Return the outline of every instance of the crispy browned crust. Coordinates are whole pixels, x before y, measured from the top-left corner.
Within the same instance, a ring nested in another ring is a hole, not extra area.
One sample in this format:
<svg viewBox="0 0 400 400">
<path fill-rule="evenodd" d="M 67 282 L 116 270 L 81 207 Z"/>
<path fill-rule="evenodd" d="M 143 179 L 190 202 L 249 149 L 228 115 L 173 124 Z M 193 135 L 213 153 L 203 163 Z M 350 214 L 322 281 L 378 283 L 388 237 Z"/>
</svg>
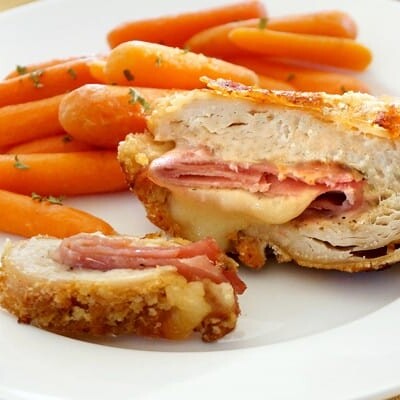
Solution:
<svg viewBox="0 0 400 400">
<path fill-rule="evenodd" d="M 250 267 L 255 269 L 259 269 L 263 267 L 266 263 L 267 259 L 265 251 L 265 246 L 263 242 L 257 238 L 249 236 L 244 235 L 239 232 L 234 233 L 236 234 L 231 235 L 230 241 L 231 245 L 231 252 L 235 253 L 240 261 L 244 264 Z"/>
<path fill-rule="evenodd" d="M 341 95 L 333 95 L 320 92 L 278 91 L 251 87 L 221 79 L 213 80 L 206 78 L 202 78 L 209 88 L 217 93 L 228 96 L 248 99 L 255 102 L 279 105 L 291 108 L 295 108 L 314 113 L 319 118 L 325 121 L 339 124 L 343 126 L 362 131 L 367 134 L 385 137 L 389 139 L 397 139 L 400 135 L 400 104 L 392 98 L 377 98 L 367 94 L 348 92 Z"/>
<path fill-rule="evenodd" d="M 118 285 L 109 284 L 106 282 L 45 279 L 30 275 L 13 265 L 6 252 L 2 259 L 2 266 L 0 270 L 0 306 L 16 316 L 19 322 L 33 325 L 57 333 L 74 337 L 131 334 L 172 339 L 185 339 L 195 331 L 199 331 L 204 342 L 210 342 L 219 339 L 234 329 L 240 311 L 236 299 L 233 305 L 222 304 L 218 295 L 220 286 L 207 280 L 202 281 L 204 296 L 210 310 L 200 322 L 192 317 L 194 309 L 177 306 L 171 303 L 171 298 L 167 293 L 170 287 L 191 291 L 190 283 L 177 273 L 171 272 L 161 274 L 158 278 L 134 284 Z"/>
</svg>

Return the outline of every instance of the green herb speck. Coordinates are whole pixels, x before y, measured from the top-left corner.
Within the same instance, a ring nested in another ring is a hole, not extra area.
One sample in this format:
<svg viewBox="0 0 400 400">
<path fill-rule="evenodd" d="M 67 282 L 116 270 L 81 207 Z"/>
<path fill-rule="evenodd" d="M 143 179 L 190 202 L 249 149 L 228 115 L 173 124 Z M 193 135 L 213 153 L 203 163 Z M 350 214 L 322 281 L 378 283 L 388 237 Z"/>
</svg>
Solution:
<svg viewBox="0 0 400 400">
<path fill-rule="evenodd" d="M 67 71 L 67 73 L 71 76 L 73 80 L 76 80 L 77 79 L 77 75 L 76 71 L 72 68 L 69 68 Z"/>
<path fill-rule="evenodd" d="M 129 88 L 129 95 L 130 97 L 129 102 L 130 104 L 134 104 L 138 103 L 142 106 L 145 111 L 147 111 L 150 109 L 150 105 L 135 89 L 131 88 Z"/>
<path fill-rule="evenodd" d="M 289 73 L 286 79 L 287 82 L 290 82 L 294 80 L 295 78 L 295 74 L 293 73 Z"/>
<path fill-rule="evenodd" d="M 19 75 L 23 75 L 27 73 L 27 67 L 19 65 L 16 66 L 16 71 L 18 74 Z"/>
<path fill-rule="evenodd" d="M 26 170 L 30 168 L 29 166 L 20 161 L 18 155 L 15 155 L 14 158 L 14 167 L 21 170 Z"/>
<path fill-rule="evenodd" d="M 160 67 L 163 61 L 161 56 L 159 55 L 158 54 L 155 61 L 155 65 L 158 67 Z"/>
<path fill-rule="evenodd" d="M 263 17 L 259 19 L 258 26 L 259 29 L 265 29 L 267 27 L 268 19 L 265 17 Z"/>
<path fill-rule="evenodd" d="M 134 76 L 129 69 L 124 69 L 123 72 L 124 77 L 129 81 L 133 81 L 134 80 Z"/>
</svg>

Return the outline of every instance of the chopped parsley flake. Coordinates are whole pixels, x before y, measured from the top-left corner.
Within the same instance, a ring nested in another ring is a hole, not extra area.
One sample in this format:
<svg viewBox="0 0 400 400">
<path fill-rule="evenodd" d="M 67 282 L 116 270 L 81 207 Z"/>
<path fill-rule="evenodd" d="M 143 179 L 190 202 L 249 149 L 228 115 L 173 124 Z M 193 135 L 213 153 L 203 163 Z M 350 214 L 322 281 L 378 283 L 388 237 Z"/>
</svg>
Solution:
<svg viewBox="0 0 400 400">
<path fill-rule="evenodd" d="M 160 67 L 163 61 L 161 56 L 159 55 L 158 54 L 155 61 L 155 65 L 158 67 Z"/>
<path fill-rule="evenodd" d="M 69 68 L 67 71 L 67 73 L 71 76 L 73 80 L 76 80 L 77 79 L 77 75 L 76 71 L 72 68 Z"/>
<path fill-rule="evenodd" d="M 259 19 L 258 28 L 261 29 L 265 29 L 267 27 L 267 23 L 268 21 L 266 17 L 263 17 Z"/>
<path fill-rule="evenodd" d="M 186 45 L 182 50 L 183 54 L 185 54 L 191 51 L 190 47 Z"/>
<path fill-rule="evenodd" d="M 27 73 L 27 67 L 19 65 L 16 66 L 16 71 L 18 74 L 19 75 L 23 75 Z"/>
<path fill-rule="evenodd" d="M 18 155 L 15 155 L 14 158 L 14 167 L 21 170 L 26 170 L 30 168 L 29 166 L 20 161 Z"/>
<path fill-rule="evenodd" d="M 44 71 L 42 70 L 34 70 L 36 71 L 32 71 L 29 76 L 30 76 L 30 78 L 33 82 L 33 83 L 36 88 L 40 88 L 44 86 L 43 85 L 40 81 L 40 77 L 43 75 Z"/>
<path fill-rule="evenodd" d="M 67 134 L 68 135 L 64 135 L 62 138 L 62 140 L 64 143 L 68 143 L 72 141 L 73 140 L 72 136 Z"/>
<path fill-rule="evenodd" d="M 128 81 L 133 81 L 135 79 L 134 76 L 129 69 L 124 69 L 123 72 L 123 74 Z"/>
<path fill-rule="evenodd" d="M 32 200 L 36 201 L 41 202 L 43 201 L 43 197 L 40 195 L 34 192 L 32 192 L 31 196 Z"/>
<path fill-rule="evenodd" d="M 62 205 L 65 198 L 66 197 L 62 196 L 56 197 L 51 195 L 49 196 L 42 196 L 34 192 L 32 192 L 31 197 L 34 201 L 43 202 L 47 202 L 51 204 L 53 204 Z"/>
<path fill-rule="evenodd" d="M 45 200 L 52 204 L 62 205 L 65 198 L 64 196 L 55 197 L 50 195 Z"/>
<path fill-rule="evenodd" d="M 135 89 L 131 88 L 129 88 L 129 95 L 130 97 L 129 102 L 130 104 L 134 104 L 138 103 L 143 107 L 145 111 L 148 111 L 150 109 L 150 105 L 149 104 Z"/>
<path fill-rule="evenodd" d="M 289 82 L 295 79 L 295 74 L 293 73 L 289 73 L 286 79 L 287 82 Z"/>
</svg>

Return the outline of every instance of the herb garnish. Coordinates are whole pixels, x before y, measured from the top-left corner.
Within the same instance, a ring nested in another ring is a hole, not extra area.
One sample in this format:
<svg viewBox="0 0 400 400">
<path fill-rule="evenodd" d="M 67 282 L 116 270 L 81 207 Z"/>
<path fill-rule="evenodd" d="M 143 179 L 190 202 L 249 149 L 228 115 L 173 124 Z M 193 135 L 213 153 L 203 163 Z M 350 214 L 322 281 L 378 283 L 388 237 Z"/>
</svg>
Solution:
<svg viewBox="0 0 400 400">
<path fill-rule="evenodd" d="M 261 30 L 266 28 L 267 26 L 268 19 L 265 17 L 263 17 L 259 19 L 258 28 L 261 29 Z"/>
<path fill-rule="evenodd" d="M 162 61 L 163 61 L 161 56 L 159 55 L 158 54 L 155 61 L 155 65 L 158 67 L 160 67 L 162 63 Z"/>
<path fill-rule="evenodd" d="M 286 79 L 287 82 L 289 82 L 295 79 L 295 74 L 293 73 L 289 73 Z"/>
<path fill-rule="evenodd" d="M 183 54 L 185 54 L 191 51 L 190 47 L 187 45 L 186 44 L 182 50 Z"/>
<path fill-rule="evenodd" d="M 129 88 L 129 95 L 130 97 L 129 102 L 130 104 L 134 104 L 138 103 L 143 107 L 145 111 L 148 111 L 150 109 L 150 105 L 135 89 L 131 88 Z"/>
<path fill-rule="evenodd" d="M 47 196 L 46 201 L 47 201 L 52 204 L 62 205 L 65 198 L 64 196 L 55 197 L 50 195 L 51 196 Z"/>
<path fill-rule="evenodd" d="M 34 192 L 32 192 L 31 196 L 32 200 L 40 202 L 44 202 L 45 201 L 51 203 L 49 204 L 53 204 L 62 205 L 65 198 L 66 197 L 62 196 L 56 197 L 51 195 L 49 196 L 42 196 Z"/>
<path fill-rule="evenodd" d="M 77 78 L 77 74 L 75 70 L 72 67 L 68 69 L 67 72 L 72 78 L 74 80 L 78 79 Z"/>
<path fill-rule="evenodd" d="M 69 143 L 70 142 L 73 140 L 72 136 L 68 134 L 67 134 L 62 137 L 62 141 L 65 143 Z"/>
<path fill-rule="evenodd" d="M 34 192 L 32 192 L 31 196 L 32 200 L 38 201 L 39 202 L 43 201 L 43 197 L 38 194 Z"/>
<path fill-rule="evenodd" d="M 13 166 L 18 169 L 22 170 L 26 170 L 30 168 L 29 166 L 20 161 L 18 155 L 15 155 L 14 158 L 15 161 Z"/>
<path fill-rule="evenodd" d="M 124 69 L 123 72 L 123 74 L 128 81 L 133 81 L 135 79 L 134 76 L 129 69 Z"/>
<path fill-rule="evenodd" d="M 19 75 L 23 75 L 27 73 L 27 67 L 19 65 L 16 66 L 16 71 L 18 74 Z"/>
<path fill-rule="evenodd" d="M 34 70 L 36 71 L 32 71 L 29 76 L 33 83 L 36 88 L 40 88 L 44 86 L 43 85 L 40 81 L 40 77 L 43 75 L 44 71 L 42 70 Z"/>
</svg>

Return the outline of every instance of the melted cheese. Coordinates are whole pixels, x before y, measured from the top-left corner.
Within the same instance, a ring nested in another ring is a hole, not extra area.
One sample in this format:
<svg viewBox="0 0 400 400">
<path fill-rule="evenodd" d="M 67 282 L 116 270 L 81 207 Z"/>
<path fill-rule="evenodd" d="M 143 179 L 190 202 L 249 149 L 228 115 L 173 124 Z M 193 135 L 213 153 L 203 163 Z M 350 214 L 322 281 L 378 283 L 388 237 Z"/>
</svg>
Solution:
<svg viewBox="0 0 400 400">
<path fill-rule="evenodd" d="M 320 192 L 311 187 L 293 196 L 276 196 L 272 197 L 256 195 L 243 190 L 215 189 L 188 189 L 169 187 L 172 193 L 169 204 L 171 215 L 183 229 L 184 236 L 192 240 L 197 240 L 206 236 L 214 237 L 224 250 L 228 246 L 228 235 L 254 224 L 283 224 L 298 216 L 306 209 Z"/>
</svg>

